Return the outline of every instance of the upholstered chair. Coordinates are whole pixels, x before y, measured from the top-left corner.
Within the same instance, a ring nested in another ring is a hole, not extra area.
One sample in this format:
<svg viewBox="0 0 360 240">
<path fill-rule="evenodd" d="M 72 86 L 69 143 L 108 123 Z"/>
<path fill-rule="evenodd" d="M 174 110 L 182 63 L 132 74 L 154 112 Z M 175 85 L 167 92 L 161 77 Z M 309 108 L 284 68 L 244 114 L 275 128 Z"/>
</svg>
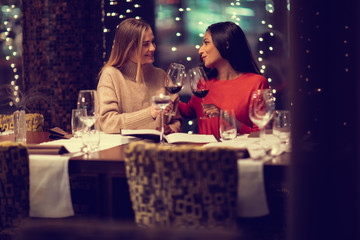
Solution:
<svg viewBox="0 0 360 240">
<path fill-rule="evenodd" d="M 4 239 L 8 236 L 12 234 L 21 223 L 23 219 L 29 217 L 29 159 L 27 150 L 24 145 L 12 142 L 0 142 L 0 239 Z"/>
<path fill-rule="evenodd" d="M 145 226 L 190 228 L 233 228 L 236 224 L 236 205 L 238 180 L 237 175 L 237 159 L 235 150 L 228 148 L 222 148 L 218 147 L 206 148 L 194 145 L 164 145 L 141 141 L 130 143 L 125 150 L 126 171 L 131 199 L 133 209 L 135 213 L 135 220 L 138 225 Z"/>
</svg>

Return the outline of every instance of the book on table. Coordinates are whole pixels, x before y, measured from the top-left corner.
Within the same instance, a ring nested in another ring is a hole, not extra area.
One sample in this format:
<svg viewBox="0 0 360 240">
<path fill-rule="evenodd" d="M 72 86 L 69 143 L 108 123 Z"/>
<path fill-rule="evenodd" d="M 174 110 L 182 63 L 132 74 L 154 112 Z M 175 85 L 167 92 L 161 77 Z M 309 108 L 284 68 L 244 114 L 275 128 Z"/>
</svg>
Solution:
<svg viewBox="0 0 360 240">
<path fill-rule="evenodd" d="M 206 143 L 217 142 L 218 140 L 212 135 L 198 134 L 176 133 L 170 133 L 172 134 L 164 135 L 164 137 L 165 141 L 169 143 Z M 131 136 L 144 139 L 148 139 L 153 140 L 159 142 L 161 133 L 160 131 L 152 129 L 137 129 L 133 130 L 129 129 L 121 129 L 120 133 L 124 136 Z"/>
</svg>

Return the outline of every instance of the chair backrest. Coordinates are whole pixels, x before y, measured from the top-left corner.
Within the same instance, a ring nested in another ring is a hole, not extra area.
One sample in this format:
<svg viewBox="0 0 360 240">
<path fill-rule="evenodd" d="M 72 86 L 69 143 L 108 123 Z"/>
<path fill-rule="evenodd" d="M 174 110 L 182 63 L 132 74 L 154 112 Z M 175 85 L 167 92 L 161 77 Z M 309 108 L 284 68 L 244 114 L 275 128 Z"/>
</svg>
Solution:
<svg viewBox="0 0 360 240">
<path fill-rule="evenodd" d="M 199 146 L 182 145 L 170 146 L 140 141 L 131 143 L 125 148 L 126 171 L 132 205 L 135 213 L 135 220 L 138 225 L 148 226 L 198 228 L 232 228 L 236 226 L 236 207 L 238 179 L 237 174 L 237 159 L 235 150 L 228 148 L 203 148 Z"/>
<path fill-rule="evenodd" d="M 29 215 L 29 159 L 27 150 L 25 146 L 17 143 L 9 142 L 1 142 L 0 145 L 0 230 L 10 227 L 16 227 L 20 224 L 21 220 Z"/>
<path fill-rule="evenodd" d="M 161 239 L 172 240 L 199 240 L 203 239 L 210 240 L 237 240 L 242 239 L 243 234 L 232 231 L 225 231 L 202 229 L 185 229 L 163 228 L 146 228 L 136 226 L 133 222 L 121 221 L 105 221 L 102 219 L 77 217 L 77 218 L 56 219 L 56 221 L 43 220 L 41 221 L 27 221 L 21 229 L 19 229 L 18 239 L 25 240 L 50 240 L 54 239 L 71 240 L 97 240 L 101 239 L 112 240 L 157 240 Z"/>
<path fill-rule="evenodd" d="M 44 131 L 44 118 L 42 114 L 36 113 L 27 113 L 25 119 L 26 117 L 26 125 L 27 131 L 40 132 Z M 9 130 L 14 130 L 14 119 L 13 115 L 0 114 L 0 128 L 6 131 Z"/>
</svg>

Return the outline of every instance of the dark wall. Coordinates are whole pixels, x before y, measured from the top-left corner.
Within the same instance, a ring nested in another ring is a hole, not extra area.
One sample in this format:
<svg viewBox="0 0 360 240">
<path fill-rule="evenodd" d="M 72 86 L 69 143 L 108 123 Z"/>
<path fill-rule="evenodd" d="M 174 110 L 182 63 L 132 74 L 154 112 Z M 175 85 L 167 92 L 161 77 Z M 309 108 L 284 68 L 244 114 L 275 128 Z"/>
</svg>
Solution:
<svg viewBox="0 0 360 240">
<path fill-rule="evenodd" d="M 102 11 L 102 0 L 83 1 L 61 0 L 44 1 L 28 0 L 22 2 L 23 42 L 23 73 L 26 91 L 31 91 L 36 87 L 42 98 L 27 107 L 32 112 L 44 113 L 46 129 L 58 126 L 70 132 L 71 109 L 75 108 L 79 89 L 96 89 L 97 75 L 103 65 L 103 34 Z"/>
<path fill-rule="evenodd" d="M 292 65 L 291 94 L 294 99 L 292 148 L 292 198 L 290 211 L 291 229 L 290 239 L 308 240 L 317 239 L 360 239 L 358 230 L 359 222 L 359 158 L 358 149 L 360 145 L 359 118 L 360 108 L 359 93 L 359 17 L 358 13 L 359 5 L 358 1 L 335 1 L 291 0 L 290 42 Z"/>
</svg>

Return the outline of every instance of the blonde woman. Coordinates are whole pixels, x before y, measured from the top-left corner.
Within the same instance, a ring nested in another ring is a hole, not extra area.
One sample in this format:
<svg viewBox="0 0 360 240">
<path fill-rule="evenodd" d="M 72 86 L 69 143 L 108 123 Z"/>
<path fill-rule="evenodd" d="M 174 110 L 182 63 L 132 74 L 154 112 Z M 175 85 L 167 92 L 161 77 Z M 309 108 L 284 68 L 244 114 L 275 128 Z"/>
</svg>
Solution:
<svg viewBox="0 0 360 240">
<path fill-rule="evenodd" d="M 130 18 L 121 22 L 117 27 L 111 53 L 108 61 L 104 66 L 99 73 L 100 77 L 97 89 L 99 100 L 99 124 L 102 130 L 107 133 L 119 133 L 121 129 L 159 129 L 160 125 L 160 112 L 159 108 L 152 104 L 151 97 L 157 95 L 167 93 L 164 87 L 164 81 L 166 73 L 162 70 L 153 66 L 154 58 L 154 54 L 156 47 L 153 32 L 149 24 L 141 20 Z M 170 119 L 165 119 L 165 134 L 173 132 L 179 132 L 181 127 L 180 115 L 178 114 Z M 173 100 L 177 97 L 173 95 Z"/>
</svg>

